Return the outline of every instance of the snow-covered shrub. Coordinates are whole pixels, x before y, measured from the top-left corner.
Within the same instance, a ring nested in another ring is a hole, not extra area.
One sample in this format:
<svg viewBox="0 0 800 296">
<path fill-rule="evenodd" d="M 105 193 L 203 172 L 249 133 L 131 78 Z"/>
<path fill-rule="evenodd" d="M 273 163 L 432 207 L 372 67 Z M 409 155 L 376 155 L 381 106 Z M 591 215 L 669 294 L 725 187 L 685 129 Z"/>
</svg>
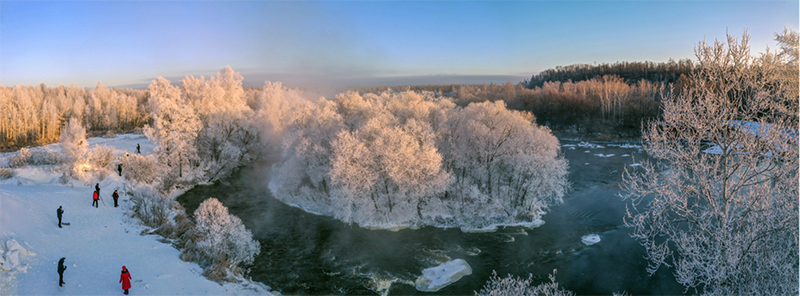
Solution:
<svg viewBox="0 0 800 296">
<path fill-rule="evenodd" d="M 504 278 L 498 278 L 496 271 L 493 271 L 492 276 L 480 292 L 475 292 L 475 296 L 517 296 L 522 295 L 529 296 L 571 296 L 576 294 L 571 291 L 563 289 L 559 289 L 559 285 L 555 280 L 555 269 L 553 274 L 549 275 L 550 282 L 542 283 L 536 286 L 532 286 L 532 273 L 527 279 L 523 279 L 509 275 Z"/>
<path fill-rule="evenodd" d="M 131 205 L 132 216 L 141 220 L 144 225 L 155 228 L 160 227 L 165 223 L 169 222 L 169 217 L 171 210 L 175 203 L 175 201 L 163 195 L 149 187 L 140 186 L 128 193 L 131 197 L 132 207 Z"/>
<path fill-rule="evenodd" d="M 0 167 L 0 180 L 8 179 L 14 177 L 15 173 L 13 169 L 12 168 L 4 167 Z"/>
<path fill-rule="evenodd" d="M 136 127 L 135 129 L 134 127 L 133 133 L 136 134 L 144 134 L 144 131 L 142 127 Z"/>
<path fill-rule="evenodd" d="M 116 157 L 114 149 L 108 146 L 100 145 L 91 150 L 90 163 L 92 167 L 98 170 L 106 170 L 111 169 L 112 161 Z"/>
<path fill-rule="evenodd" d="M 109 130 L 105 133 L 104 137 L 107 138 L 116 138 L 116 135 L 113 130 Z"/>
<path fill-rule="evenodd" d="M 197 258 L 205 268 L 205 273 L 208 278 L 214 280 L 229 280 L 242 273 L 238 264 L 248 264 L 252 263 L 256 255 L 260 253 L 260 243 L 252 238 L 252 234 L 244 225 L 238 217 L 229 213 L 227 208 L 215 198 L 209 198 L 202 203 L 194 213 L 196 224 L 196 231 L 199 238 L 195 247 L 201 257 Z"/>
<path fill-rule="evenodd" d="M 53 151 L 44 149 L 35 149 L 21 148 L 17 153 L 8 159 L 8 166 L 11 168 L 17 168 L 26 165 L 55 165 L 61 163 L 61 158 L 59 154 Z"/>
<path fill-rule="evenodd" d="M 163 174 L 163 171 L 154 156 L 145 156 L 138 154 L 127 154 L 119 158 L 123 166 L 124 178 L 135 183 L 152 184 L 160 179 Z"/>
</svg>

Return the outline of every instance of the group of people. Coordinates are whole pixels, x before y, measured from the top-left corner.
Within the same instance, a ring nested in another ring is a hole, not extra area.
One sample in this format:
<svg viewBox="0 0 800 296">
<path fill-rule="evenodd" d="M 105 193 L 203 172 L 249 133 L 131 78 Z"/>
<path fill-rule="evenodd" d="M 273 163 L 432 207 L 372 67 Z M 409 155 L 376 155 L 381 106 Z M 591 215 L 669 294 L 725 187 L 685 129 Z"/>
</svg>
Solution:
<svg viewBox="0 0 800 296">
<path fill-rule="evenodd" d="M 128 295 L 131 287 L 131 276 L 125 265 L 122 269 L 119 283 L 120 282 L 125 295 Z M 59 286 L 62 287 L 65 283 L 63 280 L 63 275 L 67 267 L 64 263 L 67 257 L 62 257 L 59 261 L 57 271 L 59 275 Z M 96 183 L 93 195 L 93 201 L 92 205 L 98 208 L 99 206 L 98 201 L 100 198 L 100 190 L 99 183 Z M 62 219 L 64 211 L 61 205 L 57 210 L 58 227 L 62 229 Z M 119 195 L 116 189 L 112 195 L 114 203 L 114 207 L 118 207 L 118 203 Z M 118 166 L 118 171 L 120 177 L 122 173 L 122 166 L 121 162 Z M 136 153 L 140 154 L 140 147 L 137 142 Z M 64 223 L 65 225 L 69 225 L 69 223 Z"/>
<path fill-rule="evenodd" d="M 124 290 L 124 294 L 127 295 L 129 294 L 129 290 L 131 287 L 131 276 L 129 272 L 126 267 L 127 266 L 122 266 L 121 276 L 119 282 L 122 283 L 122 289 Z M 59 261 L 57 270 L 59 274 L 59 286 L 62 287 L 65 283 L 63 280 L 63 276 L 64 272 L 68 267 L 64 264 L 66 257 L 62 257 Z"/>
<path fill-rule="evenodd" d="M 93 201 L 92 206 L 94 206 L 98 209 L 98 201 L 100 198 L 100 190 L 99 183 L 97 183 L 95 187 L 95 190 L 93 194 Z M 117 190 L 116 189 L 112 195 L 112 196 L 114 203 L 114 207 L 118 207 L 118 203 L 119 195 Z"/>
<path fill-rule="evenodd" d="M 128 291 L 131 286 L 130 282 L 131 278 L 130 274 L 124 265 L 121 273 L 120 283 L 122 283 L 122 287 L 125 295 L 128 295 Z M 68 268 L 64 265 L 65 257 L 62 257 L 59 261 L 58 269 L 57 270 L 59 274 L 59 286 L 62 287 L 65 283 L 63 280 L 63 273 Z M 98 207 L 98 202 L 100 190 L 99 183 L 97 183 L 93 195 L 93 206 Z M 62 219 L 64 211 L 61 205 L 57 210 L 58 226 L 59 228 L 63 228 L 62 225 Z M 112 195 L 114 202 L 114 206 L 118 208 L 118 203 L 119 195 L 116 189 Z M 69 225 L 69 222 L 64 224 Z"/>
</svg>

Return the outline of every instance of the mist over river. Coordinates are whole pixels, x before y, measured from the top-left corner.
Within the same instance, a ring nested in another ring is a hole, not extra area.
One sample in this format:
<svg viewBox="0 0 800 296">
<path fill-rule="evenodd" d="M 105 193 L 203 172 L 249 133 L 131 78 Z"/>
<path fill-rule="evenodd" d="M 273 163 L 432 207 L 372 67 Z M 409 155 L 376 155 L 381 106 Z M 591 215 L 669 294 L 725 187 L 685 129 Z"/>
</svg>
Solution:
<svg viewBox="0 0 800 296">
<path fill-rule="evenodd" d="M 618 195 L 622 171 L 647 157 L 640 146 L 594 142 L 590 145 L 571 139 L 561 139 L 562 151 L 569 161 L 569 180 L 573 189 L 564 198 L 564 203 L 553 207 L 542 218 L 546 223 L 539 228 L 499 227 L 496 232 L 466 233 L 458 229 L 442 229 L 429 227 L 396 231 L 369 230 L 346 224 L 328 217 L 315 215 L 282 203 L 274 198 L 267 187 L 271 164 L 263 163 L 244 168 L 225 181 L 211 185 L 197 186 L 177 198 L 191 214 L 205 198 L 216 197 L 235 215 L 241 218 L 246 226 L 261 243 L 261 252 L 250 269 L 252 279 L 264 283 L 285 294 L 390 294 L 471 295 L 482 288 L 494 270 L 502 277 L 509 274 L 525 278 L 532 273 L 536 283 L 547 281 L 547 275 L 557 269 L 556 279 L 562 287 L 580 294 L 608 294 L 625 291 L 634 294 L 683 294 L 683 288 L 673 278 L 671 271 L 663 267 L 651 277 L 647 275 L 643 249 L 630 235 L 622 220 L 626 205 Z M 454 259 L 464 259 L 472 268 L 473 273 L 437 292 L 419 292 L 412 285 L 422 270 Z M 597 233 L 602 240 L 590 247 L 582 243 L 581 236 Z"/>
</svg>

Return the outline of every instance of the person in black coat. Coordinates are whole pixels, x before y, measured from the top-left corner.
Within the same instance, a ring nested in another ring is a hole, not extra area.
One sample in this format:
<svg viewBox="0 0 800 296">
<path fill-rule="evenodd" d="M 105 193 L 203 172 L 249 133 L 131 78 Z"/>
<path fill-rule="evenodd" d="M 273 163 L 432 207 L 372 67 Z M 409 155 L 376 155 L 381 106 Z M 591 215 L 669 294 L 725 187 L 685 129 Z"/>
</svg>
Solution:
<svg viewBox="0 0 800 296">
<path fill-rule="evenodd" d="M 114 202 L 114 207 L 118 207 L 118 203 L 119 195 L 117 190 L 116 189 L 112 195 Z"/>
<path fill-rule="evenodd" d="M 62 257 L 59 261 L 58 269 L 59 277 L 59 284 L 60 288 L 62 285 L 66 283 L 63 280 L 63 275 L 64 271 L 68 268 L 64 265 L 64 262 L 66 258 L 64 257 Z"/>
<path fill-rule="evenodd" d="M 120 178 L 122 175 L 122 166 L 121 162 L 118 166 L 118 171 Z"/>
<path fill-rule="evenodd" d="M 99 183 L 97 183 L 95 187 L 96 191 L 99 197 L 100 191 Z"/>
<path fill-rule="evenodd" d="M 140 154 L 140 146 L 137 142 L 136 151 L 137 152 L 135 153 Z"/>
<path fill-rule="evenodd" d="M 62 215 L 64 212 L 61 206 L 59 206 L 58 210 L 57 208 L 58 225 L 59 228 L 62 228 L 61 223 L 62 225 Z"/>
</svg>

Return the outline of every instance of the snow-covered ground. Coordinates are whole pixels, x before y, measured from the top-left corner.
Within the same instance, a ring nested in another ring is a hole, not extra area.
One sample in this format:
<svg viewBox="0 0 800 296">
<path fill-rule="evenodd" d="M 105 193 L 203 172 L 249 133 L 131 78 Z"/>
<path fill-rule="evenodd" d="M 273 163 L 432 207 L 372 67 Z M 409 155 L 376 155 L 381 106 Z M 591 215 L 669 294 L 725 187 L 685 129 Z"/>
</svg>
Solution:
<svg viewBox="0 0 800 296">
<path fill-rule="evenodd" d="M 95 182 L 89 183 L 72 180 L 63 185 L 59 180 L 60 174 L 51 166 L 26 166 L 15 170 L 17 176 L 0 182 L 0 243 L 7 252 L 7 241 L 15 239 L 29 256 L 22 256 L 18 267 L 8 271 L 0 269 L 0 295 L 107 295 L 122 294 L 119 274 L 124 264 L 132 275 L 130 295 L 155 295 L 178 294 L 182 295 L 267 294 L 266 286 L 255 283 L 229 284 L 221 285 L 205 278 L 199 265 L 179 260 L 179 251 L 170 245 L 159 241 L 159 235 L 140 235 L 145 228 L 125 214 L 130 204 L 127 196 L 121 195 L 118 208 L 113 207 L 112 192 L 125 184 L 123 179 L 114 174 L 99 182 L 104 203 L 97 208 L 91 206 L 91 198 Z M 152 153 L 154 145 L 142 135 L 121 135 L 116 138 L 89 138 L 90 149 L 99 144 L 113 147 L 118 155 L 135 152 L 136 143 L 140 143 L 142 155 Z M 63 288 L 58 286 L 57 262 L 66 256 Z M 72 224 L 59 229 L 56 211 L 60 205 L 64 211 L 62 221 Z M 0 157 L 9 157 L 8 152 Z"/>
</svg>

